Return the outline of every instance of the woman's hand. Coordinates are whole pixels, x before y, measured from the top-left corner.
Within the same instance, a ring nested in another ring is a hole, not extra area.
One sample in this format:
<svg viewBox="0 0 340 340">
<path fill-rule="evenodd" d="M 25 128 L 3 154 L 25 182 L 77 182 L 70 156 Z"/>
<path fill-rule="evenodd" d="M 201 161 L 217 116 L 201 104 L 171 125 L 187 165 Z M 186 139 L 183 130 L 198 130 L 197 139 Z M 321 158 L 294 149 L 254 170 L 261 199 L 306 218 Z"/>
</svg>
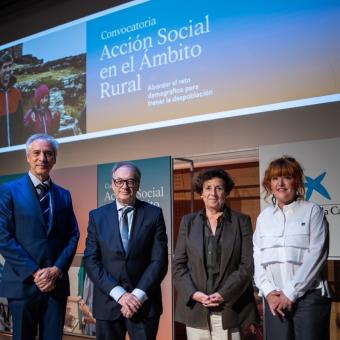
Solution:
<svg viewBox="0 0 340 340">
<path fill-rule="evenodd" d="M 268 304 L 271 311 L 274 316 L 278 314 L 283 317 L 285 316 L 285 310 L 291 311 L 293 306 L 293 303 L 283 292 L 279 291 L 272 291 L 272 292 L 268 294 L 267 299 Z"/>
<path fill-rule="evenodd" d="M 204 304 L 205 307 L 217 307 L 223 303 L 224 301 L 224 299 L 220 293 L 217 292 L 210 295 L 209 296 L 209 302 L 208 304 Z"/>
<path fill-rule="evenodd" d="M 282 292 L 280 292 L 279 303 L 277 307 L 277 311 L 283 316 L 284 316 L 284 311 L 287 310 L 290 312 L 291 311 L 293 306 L 293 302 Z"/>
<path fill-rule="evenodd" d="M 199 291 L 197 291 L 192 295 L 192 299 L 200 303 L 205 307 L 217 307 L 222 303 L 224 302 L 224 298 L 222 297 L 220 293 L 217 292 L 213 294 L 209 295 Z"/>
<path fill-rule="evenodd" d="M 276 310 L 280 315 L 285 316 L 283 315 L 282 315 L 280 310 L 277 311 L 277 308 L 280 302 L 280 292 L 278 291 L 272 291 L 267 295 L 266 299 L 269 306 L 270 310 L 274 317 L 275 315 L 276 317 Z"/>
<path fill-rule="evenodd" d="M 202 292 L 198 291 L 196 292 L 192 295 L 192 299 L 204 305 L 208 303 L 209 303 L 209 296 L 206 294 Z"/>
</svg>

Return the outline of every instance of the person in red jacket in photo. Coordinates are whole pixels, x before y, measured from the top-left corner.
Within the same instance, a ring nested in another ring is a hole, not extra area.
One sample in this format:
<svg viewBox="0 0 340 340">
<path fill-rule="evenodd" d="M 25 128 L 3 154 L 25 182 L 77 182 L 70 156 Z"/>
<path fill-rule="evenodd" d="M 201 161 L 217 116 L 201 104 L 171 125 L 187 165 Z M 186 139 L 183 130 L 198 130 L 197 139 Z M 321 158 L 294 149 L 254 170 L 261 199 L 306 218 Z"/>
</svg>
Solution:
<svg viewBox="0 0 340 340">
<path fill-rule="evenodd" d="M 43 133 L 55 136 L 59 129 L 60 125 L 60 112 L 56 112 L 52 114 L 49 108 L 50 99 L 49 98 L 49 87 L 45 84 L 40 84 L 35 91 L 33 100 L 34 106 L 28 110 L 24 116 L 24 125 L 29 134 Z"/>
<path fill-rule="evenodd" d="M 24 141 L 22 130 L 23 109 L 22 104 L 22 95 L 20 90 L 16 86 L 16 78 L 13 74 L 13 57 L 8 51 L 0 55 L 0 147 L 7 147 L 23 143 Z"/>
</svg>

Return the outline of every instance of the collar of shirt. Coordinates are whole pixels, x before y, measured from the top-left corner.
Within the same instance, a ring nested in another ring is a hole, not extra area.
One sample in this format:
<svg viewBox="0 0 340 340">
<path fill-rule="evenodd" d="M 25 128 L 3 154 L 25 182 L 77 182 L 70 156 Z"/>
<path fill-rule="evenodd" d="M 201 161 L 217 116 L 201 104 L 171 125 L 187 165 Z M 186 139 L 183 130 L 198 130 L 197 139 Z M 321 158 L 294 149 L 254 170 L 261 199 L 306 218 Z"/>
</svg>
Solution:
<svg viewBox="0 0 340 340">
<path fill-rule="evenodd" d="M 219 215 L 218 222 L 221 220 L 230 218 L 229 217 L 229 209 L 225 206 L 223 209 L 223 213 L 220 217 Z M 207 219 L 206 210 L 204 209 L 202 210 L 201 210 L 199 214 L 201 217 L 204 223 Z"/>
<path fill-rule="evenodd" d="M 278 214 L 276 213 L 282 212 L 285 214 L 291 214 L 295 212 L 299 207 L 301 202 L 301 200 L 296 200 L 298 201 L 293 201 L 292 203 L 285 205 L 284 206 L 282 210 L 281 210 L 276 203 L 275 207 L 273 209 L 273 215 Z"/>
<path fill-rule="evenodd" d="M 40 184 L 44 184 L 48 186 L 49 188 L 51 185 L 51 180 L 49 177 L 46 181 L 42 182 L 35 176 L 30 172 L 28 172 L 28 174 L 35 188 L 36 187 Z"/>
<path fill-rule="evenodd" d="M 124 208 L 128 207 L 128 206 L 123 204 L 117 200 L 116 201 L 116 205 L 118 213 L 118 219 L 120 224 L 121 222 L 121 220 Z M 134 207 L 133 206 L 129 206 L 129 207 L 133 208 L 132 210 L 127 213 L 129 231 L 128 232 L 130 238 L 131 229 L 134 215 Z"/>
<path fill-rule="evenodd" d="M 119 214 L 119 218 L 121 217 L 124 209 L 122 209 L 128 207 L 128 206 L 123 204 L 117 200 L 115 200 L 118 213 Z M 130 206 L 129 207 L 133 208 L 130 212 L 127 213 L 128 216 L 133 215 L 134 209 L 134 206 Z"/>
<path fill-rule="evenodd" d="M 134 208 L 134 206 L 132 205 L 125 205 L 120 202 L 117 200 L 115 200 L 117 208 L 118 212 L 119 211 L 124 208 L 129 207 Z"/>
</svg>

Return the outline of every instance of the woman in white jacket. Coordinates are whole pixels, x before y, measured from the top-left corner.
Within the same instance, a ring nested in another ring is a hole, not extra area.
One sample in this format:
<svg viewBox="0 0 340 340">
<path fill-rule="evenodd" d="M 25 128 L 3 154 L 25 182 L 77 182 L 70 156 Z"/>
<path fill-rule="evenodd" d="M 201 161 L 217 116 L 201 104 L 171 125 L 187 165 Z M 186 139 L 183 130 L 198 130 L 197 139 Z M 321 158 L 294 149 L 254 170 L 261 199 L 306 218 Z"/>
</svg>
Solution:
<svg viewBox="0 0 340 340">
<path fill-rule="evenodd" d="M 328 340 L 331 302 L 327 282 L 324 278 L 323 271 L 327 262 L 329 244 L 328 224 L 324 216 L 323 209 L 314 203 L 305 201 L 304 175 L 301 166 L 293 157 L 284 156 L 271 162 L 267 169 L 262 183 L 266 193 L 265 198 L 272 197 L 272 205 L 261 212 L 257 220 L 256 230 L 253 239 L 254 244 L 255 282 L 265 300 L 265 327 L 267 340 Z"/>
</svg>

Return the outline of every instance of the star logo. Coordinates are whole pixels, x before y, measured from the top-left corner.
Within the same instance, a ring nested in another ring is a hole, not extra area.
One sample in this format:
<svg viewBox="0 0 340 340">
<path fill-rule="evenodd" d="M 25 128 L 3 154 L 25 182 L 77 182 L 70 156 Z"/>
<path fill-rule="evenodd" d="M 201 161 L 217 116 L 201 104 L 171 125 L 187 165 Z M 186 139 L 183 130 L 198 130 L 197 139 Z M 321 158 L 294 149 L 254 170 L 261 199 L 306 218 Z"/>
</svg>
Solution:
<svg viewBox="0 0 340 340">
<path fill-rule="evenodd" d="M 327 173 L 328 172 L 324 172 L 314 179 L 308 176 L 305 176 L 307 183 L 306 181 L 305 185 L 307 189 L 306 195 L 306 199 L 308 202 L 312 195 L 314 190 L 319 193 L 319 194 L 325 198 L 330 200 L 332 198 L 331 197 L 327 190 L 321 183 L 326 175 Z"/>
</svg>

